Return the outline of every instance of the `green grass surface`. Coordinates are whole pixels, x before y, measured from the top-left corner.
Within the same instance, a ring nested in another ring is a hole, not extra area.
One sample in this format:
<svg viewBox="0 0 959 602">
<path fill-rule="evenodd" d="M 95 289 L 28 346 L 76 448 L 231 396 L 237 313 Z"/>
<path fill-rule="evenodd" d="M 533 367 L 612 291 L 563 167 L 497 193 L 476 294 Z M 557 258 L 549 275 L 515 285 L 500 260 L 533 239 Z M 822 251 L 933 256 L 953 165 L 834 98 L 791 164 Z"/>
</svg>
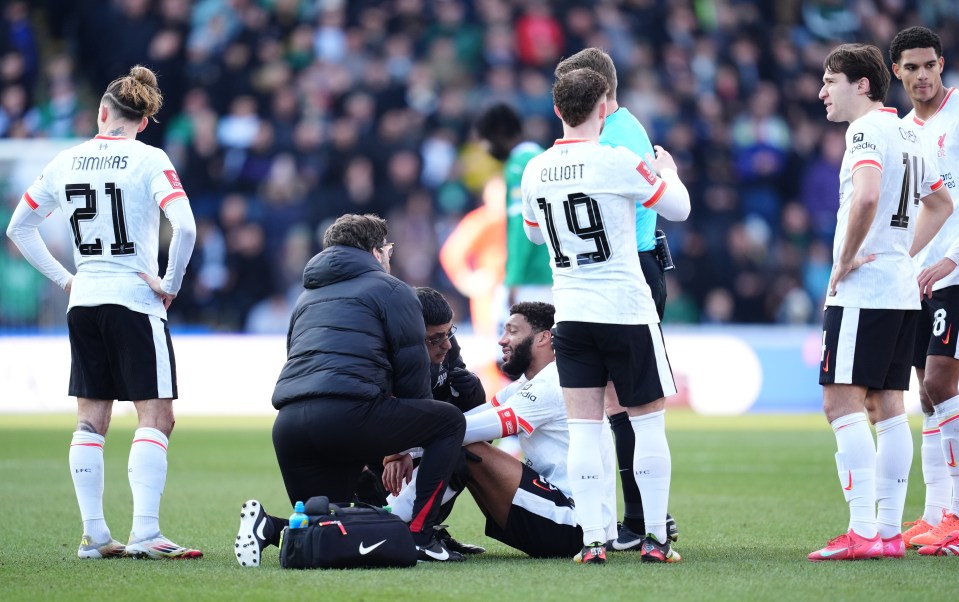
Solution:
<svg viewBox="0 0 959 602">
<path fill-rule="evenodd" d="M 0 501 L 4 512 L 0 529 L 0 600 L 529 600 L 855 600 L 876 599 L 955 600 L 954 578 L 959 570 L 958 558 L 923 558 L 910 551 L 904 560 L 810 564 L 805 555 L 845 529 L 848 513 L 837 484 L 834 437 L 821 416 L 791 415 L 707 418 L 676 411 L 667 417 L 673 464 L 671 510 L 682 530 L 678 548 L 685 561 L 676 565 L 644 565 L 633 553 L 613 553 L 605 566 L 580 566 L 568 560 L 532 560 L 484 536 L 481 515 L 467 494 L 461 499 L 449 522 L 456 538 L 486 546 L 487 554 L 456 565 L 421 565 L 412 569 L 333 571 L 286 571 L 279 568 L 276 548 L 266 549 L 260 569 L 243 569 L 234 561 L 233 544 L 241 502 L 256 497 L 275 515 L 291 512 L 275 462 L 270 435 L 271 419 L 181 417 L 170 445 L 169 477 L 161 509 L 163 532 L 178 543 L 202 549 L 206 556 L 200 561 L 78 560 L 76 552 L 82 530 L 66 458 L 73 416 L 0 416 Z M 123 542 L 130 527 L 132 502 L 126 475 L 127 455 L 135 424 L 130 417 L 117 418 L 112 426 L 106 449 L 105 514 L 115 537 Z M 917 460 L 913 468 L 905 518 L 911 520 L 920 513 L 924 488 Z M 913 422 L 918 457 L 919 425 Z"/>
</svg>

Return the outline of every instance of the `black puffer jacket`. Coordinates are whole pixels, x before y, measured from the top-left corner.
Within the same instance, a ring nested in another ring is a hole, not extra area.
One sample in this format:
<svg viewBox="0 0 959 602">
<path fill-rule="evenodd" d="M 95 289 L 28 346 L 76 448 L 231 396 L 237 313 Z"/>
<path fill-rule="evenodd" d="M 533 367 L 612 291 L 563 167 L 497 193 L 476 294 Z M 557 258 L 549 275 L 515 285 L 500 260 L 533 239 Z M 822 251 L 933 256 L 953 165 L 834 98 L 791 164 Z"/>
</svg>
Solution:
<svg viewBox="0 0 959 602">
<path fill-rule="evenodd" d="M 287 343 L 287 358 L 274 391 L 272 402 L 277 409 L 293 401 L 309 399 L 344 399 L 375 402 L 390 396 L 419 399 L 431 399 L 430 362 L 425 345 L 425 331 L 420 304 L 413 290 L 403 282 L 387 274 L 370 252 L 351 247 L 334 245 L 310 259 L 304 271 L 304 291 L 299 298 L 292 316 Z"/>
<path fill-rule="evenodd" d="M 454 405 L 464 413 L 486 402 L 485 390 L 479 377 L 467 370 L 465 363 L 461 356 L 461 349 L 454 335 L 450 338 L 451 348 L 440 365 L 430 363 L 432 390 L 432 396 L 434 400 L 445 401 Z M 466 387 L 461 391 L 451 387 L 450 372 L 457 369 L 463 370 Z"/>
</svg>

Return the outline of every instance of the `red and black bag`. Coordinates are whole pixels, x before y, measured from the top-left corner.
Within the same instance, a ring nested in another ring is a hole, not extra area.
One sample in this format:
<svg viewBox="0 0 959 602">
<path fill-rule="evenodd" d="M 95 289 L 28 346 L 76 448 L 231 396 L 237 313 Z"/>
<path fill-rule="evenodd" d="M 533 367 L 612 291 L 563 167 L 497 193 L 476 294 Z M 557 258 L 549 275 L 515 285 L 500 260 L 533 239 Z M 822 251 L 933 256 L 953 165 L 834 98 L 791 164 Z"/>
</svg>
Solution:
<svg viewBox="0 0 959 602">
<path fill-rule="evenodd" d="M 387 510 L 363 505 L 339 506 L 330 503 L 325 496 L 318 496 L 306 501 L 305 510 L 309 518 L 309 527 L 294 529 L 285 528 L 281 536 L 280 549 L 280 565 L 284 568 L 306 569 L 311 568 L 408 567 L 416 566 L 418 553 L 407 524 Z"/>
</svg>

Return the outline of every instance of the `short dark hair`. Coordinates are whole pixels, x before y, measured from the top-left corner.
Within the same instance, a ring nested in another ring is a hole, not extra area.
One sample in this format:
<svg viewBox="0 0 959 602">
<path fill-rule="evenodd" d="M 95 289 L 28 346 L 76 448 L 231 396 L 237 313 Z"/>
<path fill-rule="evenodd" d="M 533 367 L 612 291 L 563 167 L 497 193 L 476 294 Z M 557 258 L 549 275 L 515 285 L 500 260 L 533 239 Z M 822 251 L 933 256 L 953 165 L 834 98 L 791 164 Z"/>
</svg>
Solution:
<svg viewBox="0 0 959 602">
<path fill-rule="evenodd" d="M 888 90 L 891 77 L 889 70 L 886 66 L 881 51 L 876 46 L 863 44 L 842 44 L 831 51 L 824 61 L 823 69 L 835 73 L 843 73 L 851 83 L 863 78 L 867 78 L 870 84 L 868 98 L 874 101 L 884 101 Z"/>
<path fill-rule="evenodd" d="M 604 77 L 591 69 L 582 68 L 573 70 L 558 78 L 553 87 L 553 100 L 564 122 L 571 127 L 576 127 L 582 124 L 592 112 L 598 102 L 606 96 L 608 85 Z"/>
<path fill-rule="evenodd" d="M 386 220 L 374 214 L 345 214 L 336 219 L 334 223 L 328 227 L 323 236 L 323 245 L 324 249 L 334 245 L 350 246 L 367 251 L 381 247 L 385 242 L 388 232 Z"/>
<path fill-rule="evenodd" d="M 553 305 L 545 302 L 521 302 L 515 304 L 510 307 L 510 315 L 519 314 L 525 317 L 530 324 L 534 333 L 549 330 L 553 327 L 554 323 L 555 309 Z"/>
<path fill-rule="evenodd" d="M 522 134 L 522 125 L 517 111 L 507 103 L 498 102 L 489 106 L 479 115 L 474 124 L 477 134 L 481 137 L 488 140 L 508 138 L 516 138 Z"/>
<path fill-rule="evenodd" d="M 594 47 L 588 47 L 560 61 L 554 70 L 554 74 L 557 79 L 573 70 L 583 68 L 591 69 L 604 77 L 609 87 L 607 95 L 615 100 L 618 84 L 616 69 L 611 57 L 604 50 Z"/>
<path fill-rule="evenodd" d="M 445 297 L 438 291 L 429 287 L 417 287 L 415 291 L 421 305 L 425 326 L 434 326 L 447 324 L 453 320 L 454 312 Z"/>
<path fill-rule="evenodd" d="M 898 64 L 901 58 L 901 54 L 906 50 L 920 48 L 933 48 L 937 58 L 942 57 L 942 43 L 939 35 L 927 28 L 918 26 L 905 29 L 899 32 L 893 39 L 890 45 L 889 54 L 892 63 Z"/>
</svg>

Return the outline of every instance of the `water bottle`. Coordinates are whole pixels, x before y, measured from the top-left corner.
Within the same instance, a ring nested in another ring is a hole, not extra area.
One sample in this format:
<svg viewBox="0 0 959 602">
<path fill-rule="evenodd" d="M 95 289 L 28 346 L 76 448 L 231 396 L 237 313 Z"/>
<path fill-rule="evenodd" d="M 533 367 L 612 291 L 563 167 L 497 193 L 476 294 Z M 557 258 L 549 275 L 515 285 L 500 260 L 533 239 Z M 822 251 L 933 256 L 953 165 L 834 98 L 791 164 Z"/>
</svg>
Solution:
<svg viewBox="0 0 959 602">
<path fill-rule="evenodd" d="M 305 511 L 304 503 L 301 501 L 296 501 L 294 508 L 294 512 L 289 519 L 289 528 L 291 529 L 306 528 L 309 523 L 309 518 Z"/>
</svg>

